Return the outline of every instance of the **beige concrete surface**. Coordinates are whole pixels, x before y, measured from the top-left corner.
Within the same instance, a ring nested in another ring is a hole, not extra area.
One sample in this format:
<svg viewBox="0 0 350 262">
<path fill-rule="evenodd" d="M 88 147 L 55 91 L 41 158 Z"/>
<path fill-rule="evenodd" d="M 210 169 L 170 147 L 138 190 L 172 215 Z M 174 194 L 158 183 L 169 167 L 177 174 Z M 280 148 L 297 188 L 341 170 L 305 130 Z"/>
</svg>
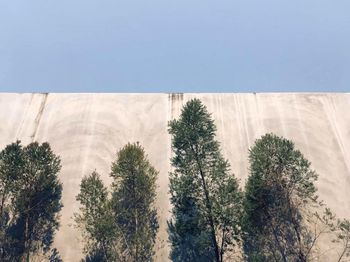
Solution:
<svg viewBox="0 0 350 262">
<path fill-rule="evenodd" d="M 62 162 L 62 169 L 59 176 L 63 184 L 63 201 L 64 207 L 61 212 L 61 226 L 56 235 L 54 244 L 59 250 L 64 261 L 79 261 L 81 254 L 81 241 L 79 234 L 74 227 L 72 217 L 79 207 L 74 197 L 78 194 L 81 178 L 96 169 L 107 184 L 111 182 L 109 175 L 111 163 L 119 149 L 128 142 L 140 142 L 145 148 L 151 162 L 159 171 L 157 205 L 159 209 L 160 228 L 156 246 L 156 261 L 167 261 L 169 250 L 167 242 L 166 221 L 170 214 L 170 207 L 168 193 L 168 173 L 171 167 L 169 161 L 171 155 L 170 138 L 167 132 L 167 121 L 178 116 L 184 103 L 191 98 L 196 97 L 201 99 L 213 116 L 218 129 L 217 136 L 225 156 L 231 164 L 233 173 L 239 177 L 243 187 L 248 174 L 248 165 L 247 160 L 249 147 L 253 145 L 255 139 L 270 131 L 293 140 L 297 146 L 312 163 L 312 167 L 319 173 L 318 189 L 320 197 L 341 217 L 350 217 L 350 94 L 268 94 L 81 94 L 4 94 L 0 95 L 0 149 L 19 138 L 25 144 L 35 140 L 41 142 L 48 141 L 56 154 L 60 155 Z"/>
</svg>

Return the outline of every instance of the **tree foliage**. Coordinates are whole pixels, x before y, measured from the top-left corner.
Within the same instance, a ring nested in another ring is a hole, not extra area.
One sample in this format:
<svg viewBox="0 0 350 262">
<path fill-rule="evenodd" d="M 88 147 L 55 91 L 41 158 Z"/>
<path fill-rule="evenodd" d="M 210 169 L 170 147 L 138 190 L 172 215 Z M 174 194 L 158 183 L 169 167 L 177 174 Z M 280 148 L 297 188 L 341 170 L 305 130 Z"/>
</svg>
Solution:
<svg viewBox="0 0 350 262">
<path fill-rule="evenodd" d="M 48 262 L 63 262 L 63 260 L 62 260 L 58 251 L 56 248 L 53 248 L 51 251 L 51 253 L 48 260 L 50 261 Z"/>
<path fill-rule="evenodd" d="M 0 156 L 0 199 L 1 203 L 0 210 L 0 258 L 5 261 L 9 261 L 15 252 L 15 251 L 11 249 L 11 239 L 8 233 L 9 228 L 13 223 L 10 221 L 14 215 L 12 211 L 13 211 L 13 204 L 15 201 L 14 196 L 16 192 L 16 187 L 18 187 L 18 181 L 17 181 L 24 166 L 24 159 L 22 147 L 19 141 L 15 142 L 5 147 L 5 149 L 1 151 Z"/>
<path fill-rule="evenodd" d="M 80 192 L 76 198 L 80 203 L 81 207 L 80 208 L 79 213 L 75 214 L 75 219 L 76 223 L 81 230 L 85 241 L 85 245 L 84 250 L 87 255 L 86 261 L 112 261 L 117 259 L 115 249 L 117 234 L 116 227 L 114 221 L 114 214 L 108 196 L 107 188 L 103 184 L 102 180 L 95 170 L 90 176 L 83 178 L 80 187 Z"/>
<path fill-rule="evenodd" d="M 349 257 L 350 255 L 350 220 L 346 219 L 342 219 L 344 220 L 338 220 L 336 230 L 336 238 L 333 242 L 340 243 L 341 248 L 339 252 L 338 253 L 338 258 L 337 262 L 339 262 L 343 261 Z"/>
<path fill-rule="evenodd" d="M 220 151 L 219 143 L 215 139 L 216 127 L 205 107 L 197 98 L 186 103 L 178 120 L 174 120 L 169 123 L 169 132 L 172 136 L 172 148 L 174 155 L 171 161 L 174 170 L 170 175 L 170 190 L 173 216 L 169 223 L 169 239 L 172 247 L 171 256 L 172 261 L 223 261 L 226 254 L 230 253 L 238 243 L 240 232 L 239 221 L 242 209 L 241 202 L 242 194 L 239 188 L 237 180 L 230 172 L 230 167 L 228 161 L 224 159 Z"/>
<path fill-rule="evenodd" d="M 243 228 L 245 232 L 244 239 L 244 250 L 247 257 L 248 261 L 308 261 L 310 251 L 313 245 L 314 236 L 308 229 L 306 218 L 307 213 L 313 205 L 318 206 L 315 183 L 317 179 L 317 175 L 310 167 L 310 162 L 304 158 L 301 152 L 295 149 L 293 142 L 272 134 L 268 134 L 257 140 L 249 153 L 250 173 L 245 190 Z"/>
<path fill-rule="evenodd" d="M 86 257 L 84 261 L 131 261 L 135 262 L 144 261 L 153 261 L 153 257 L 154 253 L 153 249 L 158 228 L 157 212 L 154 205 L 156 193 L 156 181 L 158 173 L 148 160 L 143 148 L 138 144 L 127 144 L 118 152 L 116 161 L 112 163 L 112 170 L 111 175 L 113 179 L 112 190 L 112 197 L 109 197 L 107 188 L 104 185 L 98 174 L 94 172 L 89 176 L 83 179 L 80 186 L 80 192 L 76 199 L 81 203 L 80 211 L 75 216 L 75 220 L 78 227 L 82 230 L 85 241 L 85 249 Z"/>
<path fill-rule="evenodd" d="M 114 179 L 113 186 L 113 205 L 116 215 L 116 223 L 121 235 L 121 254 L 124 261 L 151 261 L 154 254 L 153 248 L 155 241 L 158 228 L 157 213 L 154 205 L 156 194 L 156 181 L 158 173 L 148 160 L 142 147 L 138 144 L 128 144 L 121 149 L 118 153 L 117 159 L 112 165 L 112 171 L 111 175 Z"/>
<path fill-rule="evenodd" d="M 34 142 L 23 148 L 18 140 L 17 142 L 9 145 L 0 153 L 0 181 L 1 203 L 0 215 L 1 215 L 1 255 L 2 260 L 14 260 L 29 261 L 31 256 L 48 253 L 52 244 L 54 233 L 59 227 L 58 218 L 58 214 L 62 207 L 61 198 L 62 186 L 57 177 L 61 167 L 59 157 L 53 153 L 48 143 L 39 144 Z"/>
</svg>

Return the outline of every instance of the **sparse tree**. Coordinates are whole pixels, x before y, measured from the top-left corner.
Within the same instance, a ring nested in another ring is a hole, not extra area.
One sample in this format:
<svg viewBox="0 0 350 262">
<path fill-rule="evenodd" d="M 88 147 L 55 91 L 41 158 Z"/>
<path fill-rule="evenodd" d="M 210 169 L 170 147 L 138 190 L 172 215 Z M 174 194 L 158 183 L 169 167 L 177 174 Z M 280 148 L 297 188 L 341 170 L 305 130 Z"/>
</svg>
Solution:
<svg viewBox="0 0 350 262">
<path fill-rule="evenodd" d="M 112 170 L 111 175 L 114 179 L 113 186 L 113 206 L 116 216 L 116 223 L 120 236 L 120 256 L 123 261 L 131 261 L 135 262 L 152 261 L 154 253 L 153 248 L 155 243 L 156 235 L 158 229 L 157 212 L 155 208 L 156 186 L 156 181 L 158 173 L 148 160 L 143 148 L 138 144 L 127 144 L 118 152 L 116 161 L 112 165 Z"/>
<path fill-rule="evenodd" d="M 46 253 L 50 250 L 53 240 L 54 233 L 58 228 L 59 211 L 62 209 L 61 198 L 62 186 L 57 177 L 61 167 L 59 157 L 53 153 L 48 143 L 39 144 L 34 142 L 23 148 L 18 141 L 8 146 L 1 152 L 0 169 L 1 183 L 0 188 L 2 201 L 1 212 L 2 219 L 1 222 L 2 232 L 5 236 L 6 242 L 1 246 L 2 259 L 11 261 L 16 260 L 29 262 L 31 257 Z"/>
<path fill-rule="evenodd" d="M 81 206 L 79 210 L 80 212 L 75 214 L 75 221 L 78 227 L 82 231 L 85 244 L 84 251 L 87 255 L 85 261 L 115 261 L 117 258 L 117 254 L 115 246 L 116 244 L 117 234 L 115 222 L 115 216 L 111 207 L 107 189 L 103 184 L 103 182 L 97 172 L 95 171 L 89 176 L 83 178 L 80 187 L 80 192 L 76 198 L 79 202 Z"/>
<path fill-rule="evenodd" d="M 337 224 L 335 228 L 336 238 L 334 241 L 335 242 L 339 244 L 340 244 L 340 248 L 338 252 L 338 257 L 337 262 L 348 261 L 348 259 L 350 255 L 350 222 L 347 218 L 342 220 L 338 220 Z"/>
<path fill-rule="evenodd" d="M 11 260 L 11 255 L 14 251 L 11 248 L 11 239 L 8 235 L 8 230 L 11 225 L 11 221 L 10 220 L 13 215 L 11 210 L 14 199 L 15 188 L 19 175 L 23 171 L 24 167 L 24 162 L 23 149 L 19 141 L 18 141 L 5 147 L 5 149 L 0 152 L 0 204 L 1 202 L 0 211 L 0 260 L 7 261 Z"/>
<path fill-rule="evenodd" d="M 310 167 L 310 162 L 304 158 L 301 152 L 295 149 L 293 142 L 272 134 L 268 134 L 256 141 L 249 153 L 250 173 L 245 190 L 243 228 L 245 232 L 244 237 L 244 250 L 248 261 L 309 261 L 312 248 L 317 238 L 308 227 L 316 213 L 312 213 L 313 208 L 318 206 L 315 183 L 317 175 Z M 323 217 L 325 222 L 330 218 L 329 213 Z"/>
<path fill-rule="evenodd" d="M 240 220 L 242 209 L 241 201 L 243 197 L 238 185 L 238 181 L 230 171 L 230 167 L 228 161 L 224 159 L 220 151 L 219 143 L 215 139 L 216 126 L 205 106 L 196 98 L 186 103 L 178 120 L 174 120 L 169 123 L 169 132 L 172 136 L 172 148 L 174 155 L 171 161 L 174 170 L 170 175 L 170 190 L 173 216 L 169 223 L 169 239 L 172 247 L 171 256 L 172 261 L 224 261 L 229 253 L 233 253 L 234 249 L 238 246 L 240 238 Z"/>
<path fill-rule="evenodd" d="M 114 180 L 112 184 L 112 197 L 108 197 L 108 191 L 97 173 L 93 172 L 90 176 L 83 178 L 80 188 L 80 192 L 76 199 L 80 202 L 81 205 L 79 213 L 75 214 L 75 221 L 77 225 L 82 231 L 85 244 L 84 252 L 86 253 L 85 262 L 99 261 L 130 261 L 134 262 L 149 261 L 153 261 L 153 257 L 154 253 L 153 249 L 158 228 L 157 213 L 154 204 L 156 193 L 156 181 L 158 173 L 148 161 L 143 148 L 138 144 L 127 144 L 118 152 L 116 161 L 112 163 L 112 170 L 111 175 Z"/>
</svg>

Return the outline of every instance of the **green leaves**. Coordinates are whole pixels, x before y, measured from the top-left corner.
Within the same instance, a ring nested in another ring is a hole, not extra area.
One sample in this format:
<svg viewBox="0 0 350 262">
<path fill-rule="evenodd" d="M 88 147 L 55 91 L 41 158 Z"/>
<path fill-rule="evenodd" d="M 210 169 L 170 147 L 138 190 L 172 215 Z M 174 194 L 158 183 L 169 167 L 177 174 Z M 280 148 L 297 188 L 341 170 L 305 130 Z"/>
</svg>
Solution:
<svg viewBox="0 0 350 262">
<path fill-rule="evenodd" d="M 130 259 L 133 261 L 153 261 L 153 248 L 158 228 L 157 213 L 154 204 L 156 193 L 156 181 L 158 173 L 152 165 L 148 161 L 143 148 L 138 144 L 128 144 L 118 152 L 117 160 L 112 165 L 112 171 L 111 175 L 114 179 L 113 186 L 113 206 L 116 216 L 116 223 L 119 230 L 123 237 L 121 247 L 121 252 L 126 260 Z"/>
<path fill-rule="evenodd" d="M 0 154 L 0 176 L 1 208 L 1 217 L 7 217 L 6 222 L 1 224 L 1 234 L 5 239 L 0 239 L 2 245 L 1 255 L 3 260 L 14 259 L 29 260 L 30 256 L 40 253 L 46 253 L 50 248 L 53 241 L 53 236 L 59 225 L 58 220 L 58 214 L 62 207 L 61 198 L 62 186 L 57 177 L 61 167 L 59 158 L 52 151 L 48 143 L 38 144 L 36 141 L 23 148 L 18 141 L 6 147 Z"/>
<path fill-rule="evenodd" d="M 272 134 L 268 134 L 256 141 L 254 146 L 249 153 L 250 171 L 251 173 L 246 184 L 244 204 L 244 214 L 242 224 L 245 233 L 244 238 L 244 249 L 249 261 L 263 260 L 292 261 L 296 260 L 301 261 L 306 261 L 311 244 L 307 240 L 310 236 L 305 224 L 304 212 L 313 204 L 317 204 L 316 188 L 314 183 L 317 179 L 317 175 L 314 171 L 310 169 L 310 162 L 306 160 L 300 152 L 294 148 L 294 144 L 290 141 Z"/>
<path fill-rule="evenodd" d="M 75 215 L 75 221 L 85 237 L 85 252 L 87 255 L 84 261 L 153 261 L 153 257 L 154 253 L 153 249 L 158 228 L 157 212 L 154 205 L 156 193 L 156 181 L 158 173 L 155 169 L 149 162 L 143 148 L 138 144 L 128 144 L 118 152 L 116 161 L 112 163 L 112 169 L 111 176 L 114 180 L 112 184 L 112 197 L 108 197 L 108 192 L 99 175 L 95 172 L 82 180 L 80 191 L 77 198 L 81 205 L 80 212 Z"/>
<path fill-rule="evenodd" d="M 84 251 L 90 256 L 97 253 L 101 254 L 103 261 L 113 261 L 117 256 L 114 250 L 115 241 L 117 237 L 117 229 L 114 221 L 115 217 L 108 195 L 107 189 L 103 184 L 98 173 L 95 170 L 90 176 L 83 178 L 80 187 L 80 192 L 75 199 L 81 203 L 80 212 L 75 215 L 75 222 L 82 231 L 85 238 L 85 246 Z"/>
<path fill-rule="evenodd" d="M 224 160 L 220 152 L 219 144 L 215 139 L 216 127 L 205 107 L 197 98 L 186 103 L 178 120 L 174 120 L 169 123 L 169 132 L 172 136 L 172 148 L 174 155 L 171 161 L 174 171 L 170 175 L 170 190 L 173 216 L 169 224 L 169 238 L 172 246 L 171 257 L 173 261 L 223 261 L 225 252 L 232 250 L 239 240 L 240 229 L 239 224 L 242 208 L 241 203 L 242 195 L 238 186 L 238 182 L 230 172 L 228 162 Z"/>
</svg>

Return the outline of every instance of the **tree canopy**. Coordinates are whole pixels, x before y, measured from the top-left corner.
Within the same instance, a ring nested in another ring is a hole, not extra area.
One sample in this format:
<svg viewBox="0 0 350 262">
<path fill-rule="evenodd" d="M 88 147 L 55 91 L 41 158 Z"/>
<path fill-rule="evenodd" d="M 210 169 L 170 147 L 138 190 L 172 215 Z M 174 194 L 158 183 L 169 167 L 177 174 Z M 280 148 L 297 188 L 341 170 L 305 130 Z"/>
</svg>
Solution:
<svg viewBox="0 0 350 262">
<path fill-rule="evenodd" d="M 130 261 L 134 262 L 149 261 L 153 261 L 154 250 L 153 250 L 158 229 L 157 211 L 155 207 L 156 187 L 156 181 L 158 173 L 148 160 L 144 150 L 138 143 L 132 144 L 128 143 L 117 154 L 117 158 L 112 164 L 111 176 L 113 180 L 110 197 L 107 189 L 104 185 L 99 175 L 95 172 L 82 180 L 77 198 L 81 205 L 80 210 L 75 216 L 76 223 L 83 233 L 85 245 L 86 261 Z"/>
<path fill-rule="evenodd" d="M 8 261 L 18 260 L 25 261 L 30 261 L 30 257 L 48 253 L 52 245 L 54 233 L 59 228 L 59 212 L 62 207 L 61 199 L 62 187 L 58 177 L 61 166 L 59 157 L 53 153 L 48 143 L 44 143 L 40 144 L 36 142 L 30 143 L 27 147 L 22 147 L 20 140 L 7 146 L 0 154 L 0 179 L 1 205 L 0 209 L 1 223 L 1 250 L 0 255 L 3 261 Z"/>
<path fill-rule="evenodd" d="M 317 205 L 317 199 L 315 183 L 317 179 L 317 175 L 310 167 L 310 162 L 306 160 L 300 151 L 295 148 L 294 143 L 288 140 L 272 134 L 266 134 L 255 142 L 249 153 L 250 173 L 245 189 L 243 228 L 245 232 L 244 239 L 244 250 L 247 256 L 248 261 L 307 261 L 312 243 L 312 238 L 306 224 L 305 213 L 313 204 Z"/>
<path fill-rule="evenodd" d="M 178 120 L 174 120 L 169 123 L 169 132 L 172 136 L 172 148 L 174 155 L 171 160 L 173 170 L 170 174 L 170 190 L 173 216 L 169 223 L 169 239 L 172 247 L 171 256 L 172 261 L 223 261 L 226 255 L 230 253 L 239 242 L 240 230 L 239 222 L 242 209 L 241 203 L 242 193 L 239 188 L 237 180 L 231 172 L 228 161 L 224 159 L 220 151 L 219 143 L 215 139 L 216 126 L 205 106 L 196 98 L 186 103 Z"/>
<path fill-rule="evenodd" d="M 158 173 L 148 160 L 143 148 L 137 143 L 133 145 L 129 143 L 118 152 L 117 160 L 112 165 L 112 170 L 111 175 L 114 179 L 113 186 L 113 206 L 116 216 L 116 223 L 121 235 L 121 256 L 127 261 L 133 261 L 137 262 L 148 261 L 153 261 L 153 257 L 154 253 L 153 249 L 155 242 L 158 228 L 157 211 L 155 207 L 156 187 L 156 181 Z"/>
<path fill-rule="evenodd" d="M 85 244 L 84 250 L 88 257 L 87 261 L 112 261 L 117 259 L 117 255 L 115 249 L 117 234 L 116 227 L 114 221 L 114 216 L 108 196 L 107 188 L 104 185 L 98 173 L 95 171 L 90 175 L 83 178 L 80 187 L 80 192 L 75 199 L 80 202 L 81 206 L 79 210 L 80 212 L 74 215 L 76 223 L 83 233 Z"/>
</svg>

